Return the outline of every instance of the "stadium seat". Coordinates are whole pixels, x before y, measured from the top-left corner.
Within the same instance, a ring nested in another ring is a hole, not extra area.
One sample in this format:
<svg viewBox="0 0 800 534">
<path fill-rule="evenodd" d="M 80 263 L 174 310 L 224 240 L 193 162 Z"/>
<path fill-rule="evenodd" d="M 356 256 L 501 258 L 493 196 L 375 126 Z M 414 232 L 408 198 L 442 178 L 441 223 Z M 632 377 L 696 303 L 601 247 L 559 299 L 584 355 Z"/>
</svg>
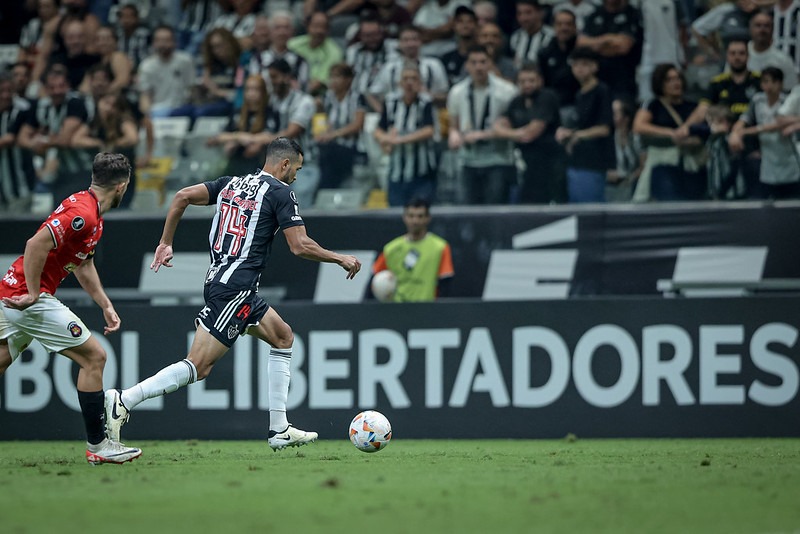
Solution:
<svg viewBox="0 0 800 534">
<path fill-rule="evenodd" d="M 223 131 L 229 122 L 229 117 L 209 117 L 199 117 L 195 120 L 195 124 L 191 131 L 191 136 L 208 138 L 216 135 Z"/>
<path fill-rule="evenodd" d="M 314 205 L 315 208 L 323 210 L 349 210 L 361 208 L 364 198 L 364 192 L 359 189 L 319 189 L 317 193 Z"/>
<path fill-rule="evenodd" d="M 182 144 L 188 132 L 190 121 L 190 117 L 157 117 L 152 119 L 154 139 L 155 138 L 154 156 L 173 156 L 180 152 Z"/>
</svg>

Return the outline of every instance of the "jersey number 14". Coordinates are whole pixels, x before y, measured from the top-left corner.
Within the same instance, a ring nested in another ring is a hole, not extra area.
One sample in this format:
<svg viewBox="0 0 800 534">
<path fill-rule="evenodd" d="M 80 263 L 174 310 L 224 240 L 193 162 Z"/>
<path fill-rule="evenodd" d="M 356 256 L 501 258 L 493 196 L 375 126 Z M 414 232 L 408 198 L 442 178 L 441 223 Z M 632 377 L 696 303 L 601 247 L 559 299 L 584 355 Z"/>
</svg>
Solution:
<svg viewBox="0 0 800 534">
<path fill-rule="evenodd" d="M 232 236 L 228 247 L 227 254 L 233 256 L 238 255 L 243 241 L 247 234 L 247 215 L 241 212 L 239 207 L 222 203 L 220 206 L 220 220 L 219 220 L 217 237 L 213 246 L 214 251 L 221 252 L 227 236 Z"/>
</svg>

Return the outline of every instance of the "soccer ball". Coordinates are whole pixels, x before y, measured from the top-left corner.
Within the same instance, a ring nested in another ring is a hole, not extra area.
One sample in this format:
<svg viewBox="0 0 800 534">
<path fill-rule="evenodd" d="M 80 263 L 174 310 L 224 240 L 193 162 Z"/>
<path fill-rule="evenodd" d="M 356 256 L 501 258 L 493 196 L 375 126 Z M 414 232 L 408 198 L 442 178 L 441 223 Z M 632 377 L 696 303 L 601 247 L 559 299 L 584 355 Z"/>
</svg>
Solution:
<svg viewBox="0 0 800 534">
<path fill-rule="evenodd" d="M 396 289 L 396 276 L 389 270 L 383 270 L 374 275 L 371 282 L 371 288 L 374 295 L 380 302 L 388 302 L 392 300 Z"/>
<path fill-rule="evenodd" d="M 376 411 L 363 411 L 356 416 L 350 424 L 349 433 L 350 439 L 354 446 L 360 450 L 369 453 L 376 452 L 385 448 L 390 442 L 392 435 L 391 425 L 387 418 L 382 414 Z"/>
</svg>

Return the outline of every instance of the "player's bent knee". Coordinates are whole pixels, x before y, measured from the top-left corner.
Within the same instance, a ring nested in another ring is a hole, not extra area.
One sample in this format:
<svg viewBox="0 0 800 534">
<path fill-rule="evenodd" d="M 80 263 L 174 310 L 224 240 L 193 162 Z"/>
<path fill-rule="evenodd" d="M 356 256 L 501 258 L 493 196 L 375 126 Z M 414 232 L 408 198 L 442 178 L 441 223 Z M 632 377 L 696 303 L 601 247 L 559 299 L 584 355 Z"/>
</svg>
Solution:
<svg viewBox="0 0 800 534">
<path fill-rule="evenodd" d="M 292 347 L 294 339 L 294 335 L 290 325 L 284 322 L 281 328 L 277 332 L 277 337 L 275 343 L 276 348 L 286 349 Z"/>
</svg>

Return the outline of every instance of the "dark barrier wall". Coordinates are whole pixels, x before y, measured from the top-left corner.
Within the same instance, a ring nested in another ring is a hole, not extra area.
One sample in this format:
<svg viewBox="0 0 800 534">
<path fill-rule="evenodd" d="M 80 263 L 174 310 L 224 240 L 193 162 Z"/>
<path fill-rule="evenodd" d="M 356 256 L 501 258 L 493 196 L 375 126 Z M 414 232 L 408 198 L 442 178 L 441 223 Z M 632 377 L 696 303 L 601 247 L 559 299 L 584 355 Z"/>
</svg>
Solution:
<svg viewBox="0 0 800 534">
<path fill-rule="evenodd" d="M 456 272 L 452 289 L 454 298 L 483 298 L 491 274 L 502 280 L 515 273 L 524 273 L 532 283 L 530 298 L 558 298 L 557 285 L 566 284 L 565 295 L 656 295 L 658 279 L 673 279 L 681 252 L 706 247 L 743 247 L 763 249 L 763 255 L 750 256 L 755 265 L 743 270 L 762 279 L 800 278 L 800 265 L 794 244 L 800 231 L 800 204 L 711 204 L 629 205 L 602 208 L 550 207 L 513 207 L 473 209 L 434 207 L 431 230 L 450 240 Z M 161 235 L 163 217 L 131 218 L 130 214 L 110 214 L 95 259 L 104 284 L 110 288 L 138 288 L 142 256 L 153 252 Z M 345 215 L 310 213 L 305 216 L 310 235 L 327 247 L 339 250 L 380 250 L 387 241 L 404 232 L 399 209 L 370 212 L 357 212 Z M 289 253 L 284 239 L 278 238 L 261 285 L 286 287 L 286 299 L 312 299 L 317 281 L 318 263 L 299 261 Z M 209 213 L 193 214 L 191 209 L 179 227 L 175 243 L 176 252 L 208 252 Z M 41 220 L 3 220 L 0 254 L 19 254 Z M 719 275 L 719 265 L 709 264 L 695 278 L 714 281 Z M 549 284 L 554 293 L 536 291 Z M 78 287 L 71 276 L 66 287 Z M 521 279 L 515 286 L 523 289 Z M 742 259 L 730 260 L 739 265 Z"/>
<path fill-rule="evenodd" d="M 278 310 L 295 329 L 294 371 L 290 400 L 290 420 L 302 428 L 320 431 L 321 438 L 345 438 L 349 421 L 360 409 L 375 408 L 389 416 L 397 438 L 558 438 L 572 432 L 581 437 L 638 437 L 800 436 L 800 344 L 800 298 L 771 297 L 740 299 L 577 299 L 528 303 L 484 303 L 309 305 L 286 303 Z M 226 439 L 265 438 L 268 424 L 266 346 L 246 336 L 219 362 L 207 380 L 138 407 L 122 434 L 131 441 L 149 438 L 203 438 Z M 68 359 L 49 355 L 37 344 L 0 379 L 0 439 L 81 439 L 82 429 L 74 383 L 76 369 Z M 99 335 L 107 350 L 106 386 L 130 385 L 184 356 L 192 336 L 195 308 L 122 306 L 118 308 L 125 330 L 107 338 Z M 97 308 L 75 308 L 94 330 L 101 330 L 102 316 Z"/>
</svg>

